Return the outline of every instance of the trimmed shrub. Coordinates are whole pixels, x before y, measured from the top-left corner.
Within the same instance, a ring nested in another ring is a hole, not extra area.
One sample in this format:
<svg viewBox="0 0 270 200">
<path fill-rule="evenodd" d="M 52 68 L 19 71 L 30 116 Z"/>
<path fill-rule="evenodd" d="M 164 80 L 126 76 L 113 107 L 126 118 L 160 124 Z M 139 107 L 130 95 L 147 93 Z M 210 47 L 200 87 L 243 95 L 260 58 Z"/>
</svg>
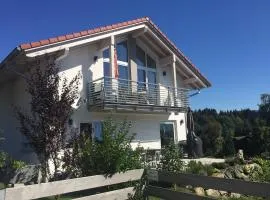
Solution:
<svg viewBox="0 0 270 200">
<path fill-rule="evenodd" d="M 268 160 L 258 157 L 257 157 L 253 159 L 253 162 L 259 164 L 261 166 L 263 173 L 258 173 L 256 177 L 255 178 L 254 176 L 255 180 L 262 182 L 270 182 L 270 160 Z"/>
<path fill-rule="evenodd" d="M 159 170 L 164 170 L 174 172 L 178 172 L 183 170 L 183 162 L 181 159 L 183 158 L 183 154 L 181 150 L 178 145 L 177 145 L 172 142 L 168 145 L 163 147 L 161 151 L 161 154 L 162 156 L 159 164 L 158 167 Z"/>
<path fill-rule="evenodd" d="M 196 174 L 201 175 L 209 176 L 213 174 L 215 171 L 214 167 L 210 165 L 204 165 L 200 162 L 192 161 L 190 161 L 187 166 L 186 171 L 188 173 Z"/>
</svg>

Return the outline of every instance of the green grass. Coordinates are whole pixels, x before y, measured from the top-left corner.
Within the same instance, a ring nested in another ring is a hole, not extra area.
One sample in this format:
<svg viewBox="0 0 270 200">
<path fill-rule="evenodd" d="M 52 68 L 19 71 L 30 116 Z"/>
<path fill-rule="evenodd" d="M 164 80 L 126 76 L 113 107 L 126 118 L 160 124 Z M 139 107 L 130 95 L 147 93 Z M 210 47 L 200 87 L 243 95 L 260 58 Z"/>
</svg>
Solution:
<svg viewBox="0 0 270 200">
<path fill-rule="evenodd" d="M 150 195 L 149 200 L 159 200 L 161 199 L 157 197 L 153 197 L 151 196 Z"/>
<path fill-rule="evenodd" d="M 0 182 L 0 189 L 4 189 L 5 188 L 5 184 Z"/>
<path fill-rule="evenodd" d="M 243 196 L 239 198 L 228 198 L 228 200 L 261 200 L 264 198 L 256 197 L 250 197 L 252 196 L 248 197 Z"/>
</svg>

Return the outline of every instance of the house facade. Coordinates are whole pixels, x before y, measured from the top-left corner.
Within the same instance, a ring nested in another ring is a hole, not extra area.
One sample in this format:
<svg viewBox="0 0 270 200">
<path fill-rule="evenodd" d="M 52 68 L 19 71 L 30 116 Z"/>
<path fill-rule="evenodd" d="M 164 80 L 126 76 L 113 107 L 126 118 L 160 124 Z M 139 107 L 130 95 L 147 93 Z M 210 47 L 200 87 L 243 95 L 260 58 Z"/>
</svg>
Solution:
<svg viewBox="0 0 270 200">
<path fill-rule="evenodd" d="M 33 152 L 24 145 L 25 140 L 18 131 L 18 122 L 15 118 L 12 110 L 14 105 L 29 109 L 29 97 L 25 91 L 26 87 L 23 76 L 26 71 L 26 66 L 37 60 L 41 62 L 52 57 L 61 67 L 61 74 L 70 80 L 79 72 L 81 76 L 79 91 L 80 95 L 74 105 L 75 111 L 68 123 L 69 128 L 76 129 L 80 132 L 92 133 L 92 137 L 100 137 L 102 127 L 101 122 L 110 116 L 117 120 L 127 119 L 133 122 L 130 133 L 136 135 L 132 145 L 135 149 L 138 145 L 147 149 L 159 149 L 171 139 L 177 142 L 186 140 L 186 112 L 189 105 L 189 95 L 192 91 L 209 87 L 212 85 L 183 54 L 158 28 L 148 17 L 70 34 L 44 40 L 23 44 L 14 49 L 0 64 L 0 126 L 6 139 L 4 149 L 17 158 L 32 161 Z"/>
</svg>

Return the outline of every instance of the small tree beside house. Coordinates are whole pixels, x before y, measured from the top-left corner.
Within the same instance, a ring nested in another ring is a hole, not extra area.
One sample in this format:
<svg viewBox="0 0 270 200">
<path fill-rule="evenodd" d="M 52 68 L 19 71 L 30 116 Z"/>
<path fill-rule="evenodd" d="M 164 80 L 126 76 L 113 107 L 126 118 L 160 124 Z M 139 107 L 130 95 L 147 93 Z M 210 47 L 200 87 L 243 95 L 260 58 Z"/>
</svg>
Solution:
<svg viewBox="0 0 270 200">
<path fill-rule="evenodd" d="M 60 166 L 59 151 L 65 148 L 67 129 L 67 122 L 71 115 L 73 110 L 72 105 L 78 97 L 78 86 L 80 78 L 79 74 L 76 75 L 69 81 L 65 78 L 59 75 L 60 69 L 59 65 L 49 58 L 44 62 L 38 62 L 33 66 L 29 67 L 29 72 L 24 76 L 27 87 L 26 92 L 30 94 L 30 112 L 23 111 L 23 108 L 17 107 L 15 108 L 16 116 L 20 123 L 20 131 L 27 139 L 37 156 L 41 164 L 41 169 L 43 180 L 48 178 L 50 173 L 48 161 L 52 160 L 54 167 L 54 173 L 57 173 Z"/>
</svg>

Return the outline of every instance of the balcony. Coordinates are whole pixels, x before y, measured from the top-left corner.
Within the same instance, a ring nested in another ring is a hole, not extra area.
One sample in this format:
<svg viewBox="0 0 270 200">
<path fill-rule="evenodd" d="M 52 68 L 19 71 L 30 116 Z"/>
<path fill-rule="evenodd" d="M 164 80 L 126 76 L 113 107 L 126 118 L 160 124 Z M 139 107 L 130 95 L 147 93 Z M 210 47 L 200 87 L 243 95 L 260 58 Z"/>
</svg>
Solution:
<svg viewBox="0 0 270 200">
<path fill-rule="evenodd" d="M 154 84 L 138 82 L 122 79 L 116 79 L 109 77 L 104 77 L 93 81 L 89 83 L 88 98 L 88 102 L 89 110 L 94 111 L 105 111 L 114 110 L 126 112 L 132 111 L 141 112 L 172 112 L 170 111 L 179 112 L 186 112 L 188 105 L 188 89 L 182 88 L 175 88 L 167 86 L 160 84 Z"/>
</svg>

